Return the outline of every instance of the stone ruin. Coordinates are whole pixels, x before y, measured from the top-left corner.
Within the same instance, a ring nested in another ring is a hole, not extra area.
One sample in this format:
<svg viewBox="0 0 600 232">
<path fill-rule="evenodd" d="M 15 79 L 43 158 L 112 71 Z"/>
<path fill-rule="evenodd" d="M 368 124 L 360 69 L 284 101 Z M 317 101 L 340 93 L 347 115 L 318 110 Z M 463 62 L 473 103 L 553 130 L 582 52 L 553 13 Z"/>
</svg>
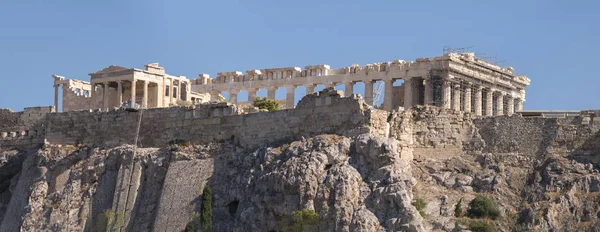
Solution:
<svg viewBox="0 0 600 232">
<path fill-rule="evenodd" d="M 122 105 L 124 101 L 133 102 L 147 108 L 160 108 L 173 106 L 223 101 L 221 93 L 227 92 L 230 97 L 228 101 L 235 104 L 248 105 L 256 96 L 257 90 L 266 89 L 268 99 L 275 99 L 276 89 L 285 88 L 287 97 L 283 100 L 279 100 L 283 108 L 289 109 L 294 108 L 296 87 L 304 86 L 307 95 L 313 93 L 316 85 L 323 85 L 327 88 L 344 85 L 344 96 L 348 97 L 354 94 L 354 84 L 361 82 L 365 84 L 364 101 L 369 105 L 374 106 L 374 95 L 383 95 L 382 110 L 391 111 L 400 107 L 407 108 L 417 105 L 430 105 L 472 113 L 478 116 L 487 116 L 510 115 L 522 110 L 525 99 L 525 89 L 530 83 L 529 78 L 515 74 L 512 67 L 501 67 L 476 57 L 474 53 L 449 53 L 435 58 L 419 58 L 414 61 L 399 60 L 370 64 L 363 66 L 356 65 L 334 69 L 325 64 L 296 67 L 270 68 L 257 70 L 247 70 L 245 74 L 239 71 L 221 72 L 213 79 L 207 74 L 200 74 L 198 78 L 193 79 L 167 74 L 164 68 L 155 63 L 145 65 L 144 69 L 129 68 L 113 65 L 96 72 L 90 73 L 91 81 L 69 80 L 54 74 L 55 99 L 54 108 L 58 112 L 59 98 L 59 87 L 62 87 L 62 111 L 93 109 L 109 110 Z M 247 91 L 249 102 L 238 101 L 238 94 L 242 91 Z M 375 88 L 375 83 L 385 83 L 382 91 Z M 393 86 L 398 81 L 403 83 L 399 86 Z"/>
</svg>

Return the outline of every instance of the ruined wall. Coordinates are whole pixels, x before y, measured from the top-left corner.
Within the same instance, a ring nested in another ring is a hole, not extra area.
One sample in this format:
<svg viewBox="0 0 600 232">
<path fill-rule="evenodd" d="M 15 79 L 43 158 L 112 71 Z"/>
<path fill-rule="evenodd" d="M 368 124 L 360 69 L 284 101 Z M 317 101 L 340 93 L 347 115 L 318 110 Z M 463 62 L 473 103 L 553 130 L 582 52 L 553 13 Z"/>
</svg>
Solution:
<svg viewBox="0 0 600 232">
<path fill-rule="evenodd" d="M 464 145 L 473 143 L 477 138 L 477 133 L 472 121 L 473 117 L 467 113 L 427 106 L 418 106 L 406 111 L 394 111 L 390 117 L 390 136 L 399 140 L 401 144 L 405 144 L 413 149 L 414 158 L 418 159 L 422 159 L 430 157 L 451 157 L 462 153 Z"/>
<path fill-rule="evenodd" d="M 28 146 L 43 143 L 44 132 L 45 130 L 45 124 L 43 122 L 46 114 L 53 112 L 53 107 L 47 106 L 49 107 L 34 107 L 24 108 L 24 112 L 12 112 L 12 110 L 4 109 L 0 109 L 0 146 Z"/>
<path fill-rule="evenodd" d="M 62 111 L 73 111 L 80 110 L 89 109 L 91 100 L 91 94 L 90 96 L 91 87 L 88 82 L 78 81 L 69 81 L 67 85 L 63 85 L 62 90 Z"/>
</svg>

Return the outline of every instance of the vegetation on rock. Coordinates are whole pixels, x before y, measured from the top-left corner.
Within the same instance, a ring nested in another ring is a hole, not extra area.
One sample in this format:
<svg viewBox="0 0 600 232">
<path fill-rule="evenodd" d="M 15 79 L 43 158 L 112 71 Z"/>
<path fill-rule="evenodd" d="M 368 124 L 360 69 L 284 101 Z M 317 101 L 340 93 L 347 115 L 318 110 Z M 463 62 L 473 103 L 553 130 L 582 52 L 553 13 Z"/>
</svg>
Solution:
<svg viewBox="0 0 600 232">
<path fill-rule="evenodd" d="M 481 195 L 477 195 L 469 204 L 469 208 L 467 212 L 467 216 L 473 218 L 487 218 L 495 220 L 500 216 L 500 212 L 496 203 L 492 198 Z"/>
<path fill-rule="evenodd" d="M 279 231 L 294 232 L 315 231 L 319 231 L 318 224 L 320 220 L 320 215 L 313 210 L 302 209 L 304 210 L 299 210 L 294 212 L 290 215 L 283 215 L 283 220 L 280 222 Z"/>
<path fill-rule="evenodd" d="M 97 232 L 104 231 L 110 232 L 115 231 L 120 231 L 121 227 L 123 227 L 124 223 L 124 214 L 123 212 L 119 212 L 115 213 L 112 209 L 108 209 L 103 213 L 98 215 L 95 224 L 93 231 L 99 231 Z"/>
<path fill-rule="evenodd" d="M 411 204 L 417 209 L 421 216 L 425 216 L 425 211 L 424 211 L 427 205 L 427 203 L 424 199 L 418 198 Z"/>
<path fill-rule="evenodd" d="M 461 217 L 463 215 L 462 204 L 462 197 L 458 202 L 455 207 L 454 214 L 455 217 Z"/>
<path fill-rule="evenodd" d="M 203 189 L 202 199 L 201 210 L 201 216 L 200 220 L 202 229 L 203 232 L 210 232 L 213 230 L 212 225 L 212 193 L 211 189 L 207 186 Z"/>
<path fill-rule="evenodd" d="M 496 231 L 494 226 L 485 221 L 473 220 L 475 221 L 471 221 L 468 225 L 468 229 L 473 232 L 492 232 Z"/>
</svg>

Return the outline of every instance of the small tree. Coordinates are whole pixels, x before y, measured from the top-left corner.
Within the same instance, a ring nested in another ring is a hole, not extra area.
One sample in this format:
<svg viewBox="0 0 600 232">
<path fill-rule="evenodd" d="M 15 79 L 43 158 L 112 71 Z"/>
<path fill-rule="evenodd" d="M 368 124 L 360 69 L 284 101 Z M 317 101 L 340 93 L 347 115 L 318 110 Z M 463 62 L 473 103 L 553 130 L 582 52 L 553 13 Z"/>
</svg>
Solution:
<svg viewBox="0 0 600 232">
<path fill-rule="evenodd" d="M 480 195 L 477 195 L 469 204 L 469 208 L 467 212 L 467 215 L 472 218 L 489 218 L 494 220 L 500 216 L 500 212 L 496 203 L 492 198 Z"/>
<path fill-rule="evenodd" d="M 212 193 L 211 189 L 207 186 L 203 189 L 203 193 L 201 209 L 201 219 L 200 219 L 203 232 L 211 232 L 212 230 Z"/>
<path fill-rule="evenodd" d="M 254 106 L 260 109 L 264 109 L 270 111 L 275 111 L 280 109 L 280 105 L 278 101 L 266 98 L 260 99 L 260 97 L 256 97 L 256 98 L 253 103 Z"/>
</svg>

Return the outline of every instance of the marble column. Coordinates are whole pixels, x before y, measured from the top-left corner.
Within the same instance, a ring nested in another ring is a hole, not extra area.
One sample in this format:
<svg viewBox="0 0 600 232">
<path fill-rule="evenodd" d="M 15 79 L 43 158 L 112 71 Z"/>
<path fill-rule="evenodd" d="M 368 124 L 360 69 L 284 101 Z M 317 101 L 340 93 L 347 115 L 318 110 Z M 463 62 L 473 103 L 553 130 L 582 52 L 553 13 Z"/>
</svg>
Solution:
<svg viewBox="0 0 600 232">
<path fill-rule="evenodd" d="M 316 85 L 305 85 L 306 91 L 306 95 L 308 95 L 314 93 L 314 89 Z"/>
<path fill-rule="evenodd" d="M 96 95 L 95 91 L 96 93 L 95 83 L 92 82 L 91 84 L 91 88 L 89 93 L 90 95 L 90 104 L 89 108 L 92 109 L 96 108 L 95 107 L 95 101 Z"/>
<path fill-rule="evenodd" d="M 432 105 L 432 97 L 431 84 L 431 80 L 429 79 L 423 79 L 424 89 L 424 105 Z"/>
<path fill-rule="evenodd" d="M 276 100 L 276 92 L 277 88 L 275 87 L 267 87 L 267 98 L 272 100 Z"/>
<path fill-rule="evenodd" d="M 451 107 L 451 93 L 452 89 L 451 84 L 449 81 L 444 81 L 443 86 L 442 104 L 443 108 L 450 109 Z"/>
<path fill-rule="evenodd" d="M 497 95 L 498 95 L 496 99 L 496 116 L 499 116 L 504 115 L 504 106 L 503 101 L 504 95 L 501 91 L 497 91 Z"/>
<path fill-rule="evenodd" d="M 117 97 L 118 107 L 121 107 L 123 100 L 123 96 L 122 81 L 117 81 Z"/>
<path fill-rule="evenodd" d="M 410 78 L 408 78 L 404 80 L 404 105 L 405 111 L 413 106 L 413 80 Z"/>
<path fill-rule="evenodd" d="M 239 92 L 238 90 L 231 90 L 230 92 L 229 90 L 230 98 L 230 102 L 235 104 L 238 103 L 238 96 L 237 96 Z"/>
<path fill-rule="evenodd" d="M 385 86 L 384 96 L 383 109 L 387 111 L 392 111 L 393 109 L 393 81 L 391 80 L 384 80 L 384 88 Z"/>
<path fill-rule="evenodd" d="M 54 94 L 55 92 L 54 99 L 54 112 L 58 112 L 58 107 L 59 101 L 58 97 L 59 93 L 59 86 L 61 85 L 55 84 L 54 87 L 55 89 Z"/>
<path fill-rule="evenodd" d="M 176 102 L 181 99 L 181 91 L 182 93 L 181 89 L 182 91 L 181 85 L 182 83 L 179 79 L 178 81 L 177 91 L 176 94 L 177 92 L 176 97 Z"/>
<path fill-rule="evenodd" d="M 485 114 L 487 116 L 493 116 L 493 90 L 489 88 L 486 89 L 486 93 Z"/>
<path fill-rule="evenodd" d="M 482 116 L 482 87 L 480 86 L 475 86 L 474 89 L 474 100 L 473 104 L 474 110 L 476 116 Z"/>
<path fill-rule="evenodd" d="M 455 111 L 460 111 L 461 97 L 461 93 L 460 88 L 461 88 L 460 84 L 454 84 L 453 87 L 453 98 L 454 96 L 452 103 L 452 109 L 457 110 Z"/>
<path fill-rule="evenodd" d="M 516 104 L 515 102 L 516 106 L 515 107 L 517 111 L 519 111 L 523 110 L 523 103 L 522 99 L 518 98 L 517 100 L 516 98 Z"/>
<path fill-rule="evenodd" d="M 292 109 L 294 108 L 295 100 L 295 98 L 294 100 L 296 86 L 286 86 L 286 109 Z"/>
<path fill-rule="evenodd" d="M 337 83 L 326 83 L 324 84 L 326 88 L 335 88 L 336 84 Z"/>
<path fill-rule="evenodd" d="M 144 108 L 148 108 L 148 88 L 149 82 L 147 81 L 143 81 L 143 100 L 142 105 Z"/>
<path fill-rule="evenodd" d="M 247 89 L 248 95 L 248 102 L 252 102 L 256 99 L 256 95 L 257 89 Z"/>
<path fill-rule="evenodd" d="M 365 90 L 364 92 L 365 94 L 364 99 L 367 105 L 373 106 L 373 87 L 374 81 L 370 80 L 366 80 L 368 81 L 364 81 L 365 86 Z"/>
<path fill-rule="evenodd" d="M 103 85 L 103 90 L 102 105 L 102 109 L 104 112 L 104 110 L 108 111 L 109 106 L 108 105 L 108 82 L 104 82 Z"/>
<path fill-rule="evenodd" d="M 513 114 L 514 114 L 514 100 L 512 96 L 510 95 L 506 95 L 507 101 L 507 115 L 509 116 Z"/>
<path fill-rule="evenodd" d="M 350 97 L 353 93 L 353 89 L 354 83 L 352 82 L 348 82 L 344 83 L 345 87 L 344 94 L 346 97 Z"/>
<path fill-rule="evenodd" d="M 134 106 L 134 103 L 136 103 L 136 82 L 137 82 L 136 80 L 132 80 L 131 83 L 131 106 Z"/>
<path fill-rule="evenodd" d="M 472 102 L 471 101 L 472 97 L 471 86 L 469 83 L 466 83 L 465 86 L 465 90 L 464 107 L 464 111 L 467 112 L 471 112 L 472 110 L 471 106 Z"/>
<path fill-rule="evenodd" d="M 169 105 L 172 105 L 173 104 L 174 88 L 175 90 L 174 85 L 174 81 L 171 77 L 170 79 L 169 90 L 169 97 L 168 95 L 169 101 Z M 212 98 L 212 93 L 211 95 L 211 100 Z"/>
</svg>

